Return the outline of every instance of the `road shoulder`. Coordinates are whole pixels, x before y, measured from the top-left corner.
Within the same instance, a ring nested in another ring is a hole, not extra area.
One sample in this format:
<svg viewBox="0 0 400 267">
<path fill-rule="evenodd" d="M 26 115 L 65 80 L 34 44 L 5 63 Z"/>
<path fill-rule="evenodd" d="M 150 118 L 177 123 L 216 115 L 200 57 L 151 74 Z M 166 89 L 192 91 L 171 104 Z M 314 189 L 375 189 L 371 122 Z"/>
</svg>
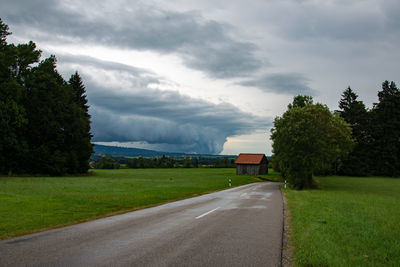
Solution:
<svg viewBox="0 0 400 267">
<path fill-rule="evenodd" d="M 282 246 L 282 252 L 281 265 L 284 267 L 290 267 L 292 266 L 291 261 L 292 263 L 292 251 L 290 245 L 290 211 L 288 208 L 287 204 L 287 200 L 284 193 L 282 189 L 281 188 L 283 203 L 283 225 Z"/>
</svg>

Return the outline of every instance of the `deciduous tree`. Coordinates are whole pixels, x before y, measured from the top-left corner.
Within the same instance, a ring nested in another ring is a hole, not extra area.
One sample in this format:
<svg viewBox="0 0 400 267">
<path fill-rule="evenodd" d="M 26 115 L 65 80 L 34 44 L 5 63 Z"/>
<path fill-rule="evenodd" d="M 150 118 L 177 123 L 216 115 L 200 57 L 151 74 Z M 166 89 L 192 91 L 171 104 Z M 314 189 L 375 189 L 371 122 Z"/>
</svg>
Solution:
<svg viewBox="0 0 400 267">
<path fill-rule="evenodd" d="M 351 150 L 353 143 L 351 136 L 351 128 L 345 121 L 336 114 L 331 113 L 327 107 L 321 104 L 314 104 L 308 103 L 304 106 L 297 106 L 294 102 L 292 107 L 284 113 L 282 117 L 277 117 L 274 122 L 274 126 L 271 131 L 271 139 L 273 142 L 274 164 L 278 164 L 281 171 L 288 179 L 293 187 L 299 189 L 308 188 L 312 187 L 312 176 L 315 172 L 328 167 L 340 157 L 346 154 Z"/>
</svg>

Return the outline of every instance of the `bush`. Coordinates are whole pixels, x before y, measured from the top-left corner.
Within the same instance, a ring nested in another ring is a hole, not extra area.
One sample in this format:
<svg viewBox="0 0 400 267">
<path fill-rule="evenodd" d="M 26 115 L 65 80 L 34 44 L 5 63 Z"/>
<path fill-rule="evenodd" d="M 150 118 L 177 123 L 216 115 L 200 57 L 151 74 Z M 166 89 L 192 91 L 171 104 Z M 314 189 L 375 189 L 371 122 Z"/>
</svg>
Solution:
<svg viewBox="0 0 400 267">
<path fill-rule="evenodd" d="M 100 169 L 118 169 L 120 168 L 120 164 L 114 160 L 110 157 L 106 156 L 104 156 L 95 164 L 95 168 Z"/>
</svg>

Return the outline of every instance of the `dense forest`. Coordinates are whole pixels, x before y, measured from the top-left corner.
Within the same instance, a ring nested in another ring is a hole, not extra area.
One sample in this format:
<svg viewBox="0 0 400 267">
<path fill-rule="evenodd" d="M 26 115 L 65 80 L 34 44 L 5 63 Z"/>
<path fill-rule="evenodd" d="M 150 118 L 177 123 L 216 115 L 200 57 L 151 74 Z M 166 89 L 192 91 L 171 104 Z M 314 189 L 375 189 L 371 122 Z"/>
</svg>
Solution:
<svg viewBox="0 0 400 267">
<path fill-rule="evenodd" d="M 355 141 L 355 146 L 348 156 L 340 161 L 338 167 L 339 174 L 360 176 L 371 175 L 379 175 L 396 177 L 400 176 L 400 91 L 394 82 L 384 81 L 382 84 L 382 89 L 378 93 L 378 103 L 374 103 L 372 109 L 367 109 L 362 101 L 358 101 L 358 95 L 349 87 L 343 92 L 342 97 L 339 103 L 339 115 L 352 127 L 352 136 Z"/>
<path fill-rule="evenodd" d="M 236 168 L 235 162 L 236 156 L 173 156 L 164 156 L 158 157 L 159 156 L 147 157 L 141 156 L 137 157 L 109 156 L 96 157 L 92 163 L 92 167 L 100 169 L 108 169 L 131 168 L 135 169 L 138 168 Z"/>
<path fill-rule="evenodd" d="M 11 175 L 15 173 L 45 174 L 54 175 L 85 173 L 89 167 L 89 160 L 92 150 L 90 127 L 90 119 L 84 85 L 81 78 L 77 72 L 70 77 L 69 81 L 65 81 L 56 69 L 56 57 L 52 56 L 40 61 L 41 52 L 32 41 L 26 44 L 20 44 L 16 45 L 7 43 L 7 36 L 11 34 L 6 24 L 0 19 L 0 173 Z"/>
</svg>

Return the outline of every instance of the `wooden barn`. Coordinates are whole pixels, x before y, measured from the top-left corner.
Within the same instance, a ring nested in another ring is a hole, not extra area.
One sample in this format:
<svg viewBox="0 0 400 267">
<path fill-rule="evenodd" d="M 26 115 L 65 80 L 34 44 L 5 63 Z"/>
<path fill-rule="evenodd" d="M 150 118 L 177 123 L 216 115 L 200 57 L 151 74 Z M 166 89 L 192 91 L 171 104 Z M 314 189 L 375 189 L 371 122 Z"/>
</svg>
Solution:
<svg viewBox="0 0 400 267">
<path fill-rule="evenodd" d="M 263 154 L 257 154 L 241 153 L 238 157 L 235 162 L 236 164 L 236 174 L 251 174 L 249 175 L 267 174 L 268 172 L 268 161 L 267 157 Z"/>
</svg>

